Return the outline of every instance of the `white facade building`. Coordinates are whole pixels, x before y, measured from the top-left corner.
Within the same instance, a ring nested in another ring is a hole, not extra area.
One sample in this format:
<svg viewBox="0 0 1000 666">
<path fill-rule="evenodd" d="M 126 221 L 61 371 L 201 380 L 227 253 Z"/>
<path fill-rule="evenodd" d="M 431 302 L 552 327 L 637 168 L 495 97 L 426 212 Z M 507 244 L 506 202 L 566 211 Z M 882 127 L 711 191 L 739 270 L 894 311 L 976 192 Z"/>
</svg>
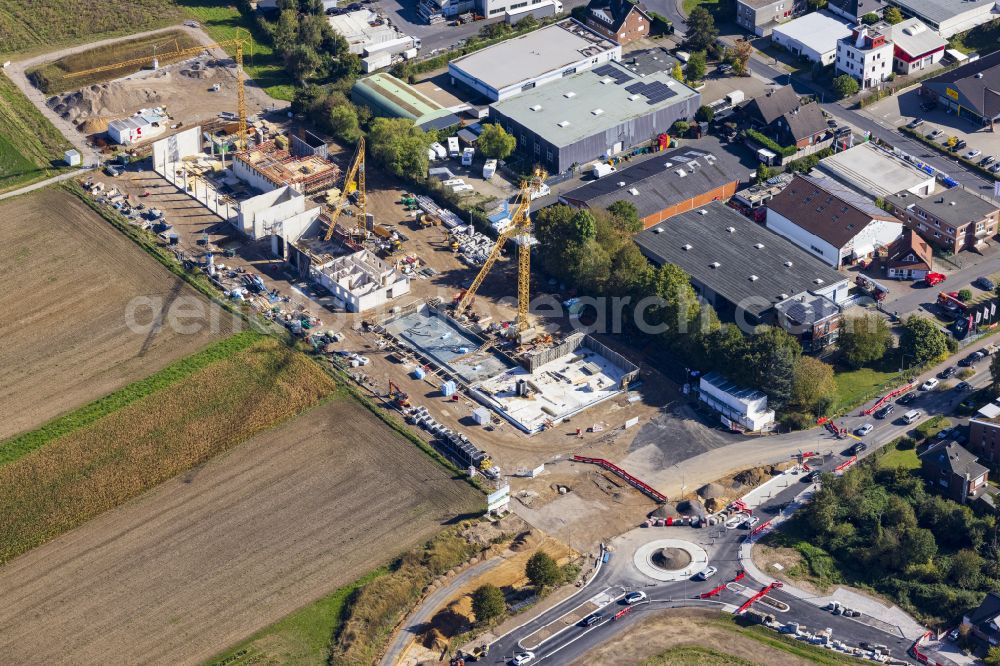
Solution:
<svg viewBox="0 0 1000 666">
<path fill-rule="evenodd" d="M 699 391 L 699 399 L 721 415 L 723 423 L 736 426 L 754 432 L 771 429 L 775 420 L 775 412 L 768 409 L 767 397 L 762 391 L 740 387 L 717 373 L 710 373 L 700 378 Z"/>
<path fill-rule="evenodd" d="M 379 306 L 410 291 L 409 278 L 393 267 L 384 262 L 367 249 L 355 253 L 335 258 L 324 264 L 310 266 L 309 271 L 311 279 L 325 288 L 334 296 L 344 302 L 346 310 L 350 312 L 362 312 Z"/>
<path fill-rule="evenodd" d="M 110 139 L 121 145 L 131 145 L 162 134 L 165 130 L 166 117 L 157 113 L 147 111 L 143 111 L 128 118 L 110 121 L 107 132 Z"/>
<path fill-rule="evenodd" d="M 840 39 L 850 36 L 852 31 L 849 22 L 826 11 L 817 11 L 797 18 L 773 28 L 771 36 L 772 42 L 781 45 L 793 54 L 806 58 L 812 62 L 818 62 L 825 66 L 835 63 L 837 52 L 837 44 Z"/>
<path fill-rule="evenodd" d="M 904 75 L 928 68 L 941 60 L 948 43 L 945 39 L 922 23 L 919 19 L 911 18 L 893 26 L 891 34 L 894 45 L 894 67 L 897 72 Z"/>
<path fill-rule="evenodd" d="M 894 48 L 891 38 L 891 26 L 885 23 L 881 23 L 870 26 L 859 25 L 854 28 L 851 35 L 837 41 L 836 68 L 837 74 L 847 74 L 858 80 L 861 89 L 877 87 L 887 80 L 892 72 Z"/>
</svg>

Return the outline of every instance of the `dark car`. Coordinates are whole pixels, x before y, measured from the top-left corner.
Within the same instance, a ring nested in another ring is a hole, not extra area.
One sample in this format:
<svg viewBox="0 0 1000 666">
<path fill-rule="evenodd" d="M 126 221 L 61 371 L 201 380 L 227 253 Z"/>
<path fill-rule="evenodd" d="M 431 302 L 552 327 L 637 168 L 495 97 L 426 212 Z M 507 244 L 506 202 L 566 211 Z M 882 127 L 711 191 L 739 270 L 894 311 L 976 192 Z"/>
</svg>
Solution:
<svg viewBox="0 0 1000 666">
<path fill-rule="evenodd" d="M 850 455 L 855 456 L 865 451 L 869 447 L 863 442 L 858 442 L 849 449 Z"/>
<path fill-rule="evenodd" d="M 957 367 L 951 366 L 940 372 L 937 375 L 939 379 L 947 379 L 953 376 L 957 373 Z"/>
<path fill-rule="evenodd" d="M 983 358 L 983 353 L 978 351 L 969 354 L 958 362 L 958 365 L 964 367 L 969 367 L 973 366 Z"/>
<path fill-rule="evenodd" d="M 995 283 L 988 277 L 983 276 L 976 279 L 973 284 L 983 290 L 988 291 L 992 291 L 996 289 Z"/>
<path fill-rule="evenodd" d="M 963 392 L 971 390 L 972 386 L 967 381 L 963 381 L 956 385 L 955 390 L 959 392 Z"/>
<path fill-rule="evenodd" d="M 963 139 L 957 142 L 955 146 L 958 150 L 961 150 L 967 147 L 967 142 Z"/>
<path fill-rule="evenodd" d="M 836 120 L 832 118 L 831 118 L 826 121 L 829 128 L 837 128 L 838 124 Z"/>
<path fill-rule="evenodd" d="M 603 615 L 596 613 L 591 615 L 590 615 L 583 619 L 582 625 L 588 627 L 593 625 L 600 621 L 603 617 Z"/>
<path fill-rule="evenodd" d="M 894 405 L 890 404 L 887 404 L 875 412 L 874 415 L 877 419 L 884 419 L 893 413 L 894 409 Z"/>
<path fill-rule="evenodd" d="M 909 404 L 915 400 L 918 396 L 916 392 L 908 392 L 896 400 L 897 404 L 905 405 Z"/>
<path fill-rule="evenodd" d="M 807 483 L 811 483 L 817 480 L 821 473 L 819 470 L 813 470 L 803 477 L 802 481 Z"/>
</svg>

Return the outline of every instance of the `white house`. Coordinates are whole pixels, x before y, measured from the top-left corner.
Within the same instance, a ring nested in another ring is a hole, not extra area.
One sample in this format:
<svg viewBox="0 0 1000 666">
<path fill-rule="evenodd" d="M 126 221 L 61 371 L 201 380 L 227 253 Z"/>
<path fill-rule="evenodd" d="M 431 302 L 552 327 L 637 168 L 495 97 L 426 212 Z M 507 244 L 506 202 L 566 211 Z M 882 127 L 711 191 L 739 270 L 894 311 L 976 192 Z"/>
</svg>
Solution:
<svg viewBox="0 0 1000 666">
<path fill-rule="evenodd" d="M 836 57 L 838 40 L 852 35 L 850 23 L 825 11 L 817 11 L 805 15 L 773 28 L 771 36 L 772 42 L 780 45 L 792 53 L 823 65 L 834 64 Z"/>
<path fill-rule="evenodd" d="M 837 40 L 836 69 L 838 74 L 847 74 L 858 80 L 862 90 L 878 86 L 889 78 L 892 71 L 894 46 L 891 38 L 892 28 L 888 23 L 881 22 L 870 26 L 860 24 L 853 29 L 851 35 Z"/>
<path fill-rule="evenodd" d="M 767 395 L 758 390 L 741 387 L 715 372 L 701 376 L 699 387 L 699 399 L 721 415 L 722 422 L 727 425 L 741 428 L 753 432 L 769 430 L 774 426 L 775 412 L 768 409 Z"/>
<path fill-rule="evenodd" d="M 876 206 L 871 201 L 832 179 L 797 175 L 789 186 L 769 201 L 766 216 L 766 226 L 835 268 L 871 258 L 877 249 L 889 246 L 903 234 L 903 224 L 892 215 Z"/>
<path fill-rule="evenodd" d="M 909 74 L 927 68 L 941 60 L 948 43 L 945 39 L 929 28 L 918 19 L 912 18 L 892 26 L 891 33 L 894 46 L 894 69 L 901 74 Z"/>
</svg>

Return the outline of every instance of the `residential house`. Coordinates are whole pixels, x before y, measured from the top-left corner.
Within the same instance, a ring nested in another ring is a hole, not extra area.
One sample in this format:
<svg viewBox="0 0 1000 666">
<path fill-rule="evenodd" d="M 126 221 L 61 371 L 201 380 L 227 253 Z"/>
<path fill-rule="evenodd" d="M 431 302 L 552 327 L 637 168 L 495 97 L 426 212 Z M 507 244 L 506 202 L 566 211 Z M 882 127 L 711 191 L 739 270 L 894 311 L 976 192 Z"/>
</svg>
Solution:
<svg viewBox="0 0 1000 666">
<path fill-rule="evenodd" d="M 962 624 L 970 628 L 970 634 L 990 645 L 1000 645 L 1000 595 L 994 592 L 989 592 L 977 608 L 963 616 Z"/>
<path fill-rule="evenodd" d="M 930 245 L 918 234 L 910 228 L 906 228 L 900 237 L 889 246 L 886 255 L 880 260 L 887 277 L 902 280 L 920 280 L 933 270 L 933 251 Z"/>
<path fill-rule="evenodd" d="M 879 208 L 870 200 L 832 179 L 802 175 L 796 175 L 791 184 L 769 201 L 766 216 L 766 226 L 835 268 L 871 258 L 877 249 L 887 247 L 902 235 L 903 225 L 889 213 Z"/>
<path fill-rule="evenodd" d="M 774 28 L 771 37 L 772 42 L 783 47 L 794 55 L 825 66 L 833 64 L 836 58 L 837 41 L 850 35 L 852 23 L 842 18 L 825 11 L 816 11 L 802 16 Z"/>
<path fill-rule="evenodd" d="M 989 470 L 978 462 L 976 456 L 954 441 L 941 441 L 932 444 L 919 455 L 922 473 L 926 481 L 938 491 L 950 499 L 963 504 L 971 503 L 985 490 Z"/>
<path fill-rule="evenodd" d="M 805 352 L 809 353 L 822 351 L 838 339 L 843 319 L 841 308 L 826 297 L 809 293 L 804 293 L 774 305 L 779 325 L 799 340 Z"/>
<path fill-rule="evenodd" d="M 798 95 L 791 86 L 784 86 L 754 98 L 742 105 L 739 110 L 739 115 L 748 126 L 766 135 L 781 145 L 795 145 L 799 150 L 818 143 L 830 135 L 830 129 L 819 105 L 814 103 L 802 104 Z"/>
<path fill-rule="evenodd" d="M 826 9 L 831 12 L 848 20 L 854 23 L 859 22 L 862 17 L 870 13 L 881 15 L 887 4 L 881 0 L 829 0 Z"/>
<path fill-rule="evenodd" d="M 736 21 L 739 26 L 757 36 L 770 36 L 775 26 L 788 21 L 806 11 L 808 4 L 803 0 L 736 0 Z"/>
<path fill-rule="evenodd" d="M 857 79 L 862 90 L 879 86 L 888 79 L 892 71 L 894 46 L 891 38 L 892 28 L 888 23 L 882 22 L 872 25 L 857 25 L 852 31 L 851 36 L 840 39 L 837 44 L 836 69 L 838 74 L 847 74 Z"/>
<path fill-rule="evenodd" d="M 983 406 L 969 421 L 969 436 L 968 449 L 981 459 L 993 465 L 1000 465 L 1000 404 L 993 402 Z"/>
<path fill-rule="evenodd" d="M 926 69 L 932 65 L 940 62 L 948 43 L 945 39 L 929 28 L 917 18 L 911 18 L 891 27 L 891 36 L 894 48 L 893 56 L 894 60 L 893 65 L 896 72 L 906 75 Z"/>
<path fill-rule="evenodd" d="M 648 12 L 641 4 L 627 0 L 591 0 L 586 8 L 585 25 L 596 32 L 624 46 L 639 39 L 649 37 L 651 18 Z"/>
<path fill-rule="evenodd" d="M 1000 205 L 973 192 L 960 187 L 955 187 L 932 196 L 920 198 L 904 193 L 884 198 L 885 202 L 894 215 L 929 241 L 947 252 L 956 253 L 967 250 L 978 250 L 997 233 L 1000 214 Z"/>
</svg>

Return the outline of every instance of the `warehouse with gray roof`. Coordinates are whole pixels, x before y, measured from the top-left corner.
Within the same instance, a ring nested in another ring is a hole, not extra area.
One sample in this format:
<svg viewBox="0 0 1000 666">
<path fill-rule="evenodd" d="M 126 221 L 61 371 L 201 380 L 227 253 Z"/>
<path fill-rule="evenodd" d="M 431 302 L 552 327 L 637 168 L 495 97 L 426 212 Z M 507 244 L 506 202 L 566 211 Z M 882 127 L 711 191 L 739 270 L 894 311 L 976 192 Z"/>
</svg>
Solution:
<svg viewBox="0 0 1000 666">
<path fill-rule="evenodd" d="M 700 104 L 701 95 L 677 81 L 664 71 L 639 78 L 618 62 L 608 63 L 493 104 L 490 108 L 490 121 L 499 124 L 516 137 L 520 152 L 554 173 L 566 172 L 571 167 L 614 155 L 654 139 L 661 133 L 666 133 L 675 121 L 692 117 Z"/>
<path fill-rule="evenodd" d="M 847 300 L 850 284 L 846 277 L 782 237 L 757 224 L 720 202 L 713 202 L 700 209 L 682 213 L 637 235 L 635 239 L 644 255 L 656 265 L 673 264 L 685 271 L 698 294 L 714 306 L 721 317 L 752 325 L 775 321 L 775 306 L 784 301 L 806 294 L 823 297 L 838 306 Z"/>
</svg>

